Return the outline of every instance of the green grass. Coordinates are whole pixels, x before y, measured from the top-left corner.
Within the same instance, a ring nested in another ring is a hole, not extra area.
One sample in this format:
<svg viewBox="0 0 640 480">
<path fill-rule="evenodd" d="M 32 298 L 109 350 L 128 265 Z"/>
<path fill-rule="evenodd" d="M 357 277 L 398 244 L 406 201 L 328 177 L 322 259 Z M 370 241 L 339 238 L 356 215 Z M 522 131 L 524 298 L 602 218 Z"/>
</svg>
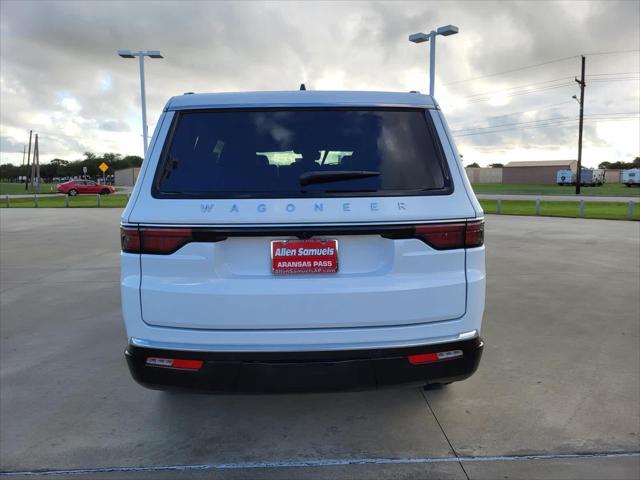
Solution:
<svg viewBox="0 0 640 480">
<path fill-rule="evenodd" d="M 97 206 L 97 195 L 79 195 L 75 197 L 67 197 L 69 208 L 89 208 Z M 127 195 L 121 194 L 113 194 L 109 195 L 100 195 L 100 207 L 122 207 L 126 206 L 127 200 Z M 65 196 L 43 196 L 38 198 L 38 208 L 58 208 L 65 207 Z M 34 197 L 28 197 L 26 198 L 9 198 L 10 208 L 31 208 L 35 207 L 35 202 Z M 6 198 L 0 198 L 0 208 L 7 208 Z"/>
<path fill-rule="evenodd" d="M 20 183 L 0 182 L 0 195 L 7 195 L 22 194 L 33 193 L 34 189 L 25 190 L 25 183 Z M 43 183 L 40 187 L 40 194 L 56 193 L 56 184 L 52 183 Z"/>
<path fill-rule="evenodd" d="M 585 218 L 598 219 L 627 220 L 628 204 L 623 202 L 585 202 Z M 577 218 L 579 214 L 579 202 L 541 201 L 540 216 L 548 216 Z M 501 205 L 501 213 L 508 215 L 535 215 L 535 201 L 502 200 Z M 497 213 L 497 200 L 479 200 L 486 214 Z M 640 204 L 636 204 L 633 213 L 633 220 L 640 220 Z"/>
<path fill-rule="evenodd" d="M 623 220 L 627 219 L 628 204 L 624 202 L 585 202 L 585 218 Z M 577 218 L 579 211 L 579 202 L 541 201 L 541 216 L 570 217 Z M 512 215 L 535 215 L 535 201 L 501 200 L 501 214 Z M 69 208 L 88 208 L 97 207 L 97 199 L 95 195 L 80 195 L 75 197 L 68 197 Z M 100 207 L 109 207 L 122 208 L 126 206 L 127 200 L 127 195 L 122 194 L 100 195 Z M 38 208 L 65 208 L 65 196 L 43 196 L 38 198 Z M 34 197 L 10 199 L 10 208 L 35 208 Z M 486 214 L 496 214 L 497 200 L 479 200 Z M 634 207 L 633 220 L 640 220 L 640 203 Z M 0 197 L 0 208 L 7 208 L 6 199 Z"/>
<path fill-rule="evenodd" d="M 528 194 L 551 195 L 571 195 L 575 194 L 575 186 L 563 186 L 544 184 L 472 184 L 475 193 L 501 194 Z M 581 187 L 581 194 L 588 195 L 613 196 L 636 196 L 640 197 L 640 188 L 636 187 L 626 187 L 624 184 L 612 183 L 610 184 L 605 184 L 599 187 L 591 187 L 589 186 Z"/>
</svg>

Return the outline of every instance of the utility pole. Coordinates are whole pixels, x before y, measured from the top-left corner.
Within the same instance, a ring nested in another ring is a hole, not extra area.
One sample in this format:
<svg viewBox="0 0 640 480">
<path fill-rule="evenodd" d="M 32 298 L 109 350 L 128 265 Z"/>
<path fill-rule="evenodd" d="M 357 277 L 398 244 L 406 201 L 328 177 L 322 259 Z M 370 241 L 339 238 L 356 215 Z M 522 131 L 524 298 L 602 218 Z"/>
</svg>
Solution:
<svg viewBox="0 0 640 480">
<path fill-rule="evenodd" d="M 31 152 L 32 131 L 33 130 L 30 130 L 29 137 L 29 143 L 27 161 L 27 166 L 25 174 L 26 174 L 25 181 L 25 190 L 28 190 L 29 180 L 28 171 L 29 173 L 29 167 Z"/>
<path fill-rule="evenodd" d="M 34 180 L 36 172 L 36 160 L 37 140 L 37 134 L 36 134 L 32 161 L 31 162 L 31 173 L 30 182 L 32 189 L 34 185 Z"/>
<path fill-rule="evenodd" d="M 24 145 L 23 147 L 23 151 L 22 164 L 20 165 L 24 166 L 26 153 L 26 145 Z"/>
<path fill-rule="evenodd" d="M 580 195 L 581 183 L 581 170 L 582 150 L 583 128 L 584 97 L 585 85 L 586 87 L 585 78 L 585 65 L 586 59 L 583 54 L 581 57 L 581 78 L 579 81 L 576 77 L 575 80 L 580 86 L 580 99 L 579 103 L 580 107 L 579 122 L 578 156 L 577 162 L 576 183 L 576 195 Z"/>
<path fill-rule="evenodd" d="M 34 162 L 36 166 L 36 176 L 35 174 L 36 182 L 36 192 L 40 194 L 40 173 L 39 152 L 39 148 L 38 135 L 36 132 L 35 137 L 34 158 Z"/>
</svg>

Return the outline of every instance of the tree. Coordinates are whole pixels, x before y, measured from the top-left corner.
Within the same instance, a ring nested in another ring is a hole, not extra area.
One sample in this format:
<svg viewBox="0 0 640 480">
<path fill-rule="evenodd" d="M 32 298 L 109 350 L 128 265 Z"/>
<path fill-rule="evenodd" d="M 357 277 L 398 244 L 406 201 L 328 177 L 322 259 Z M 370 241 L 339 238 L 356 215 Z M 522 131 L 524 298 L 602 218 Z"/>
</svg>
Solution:
<svg viewBox="0 0 640 480">
<path fill-rule="evenodd" d="M 61 167 L 68 166 L 70 162 L 66 160 L 55 158 L 48 163 L 57 167 Z"/>
<path fill-rule="evenodd" d="M 110 165 L 119 161 L 122 157 L 120 154 L 112 153 L 106 153 L 102 155 L 102 160 Z"/>
<path fill-rule="evenodd" d="M 480 168 L 480 166 L 477 162 L 473 162 L 475 163 L 472 163 L 468 165 L 467 164 L 467 168 Z"/>
<path fill-rule="evenodd" d="M 138 156 L 125 156 L 115 153 L 107 153 L 100 155 L 95 154 L 91 152 L 85 152 L 82 159 L 71 161 L 59 158 L 55 158 L 49 162 L 41 164 L 41 176 L 46 182 L 54 177 L 78 177 L 84 175 L 83 167 L 87 167 L 87 175 L 92 176 L 103 176 L 98 167 L 103 161 L 108 164 L 110 168 L 109 173 L 116 170 L 134 167 L 140 167 L 144 160 Z M 0 176 L 3 180 L 14 181 L 20 176 L 26 176 L 30 175 L 30 168 L 19 165 L 6 164 L 0 164 Z"/>
<path fill-rule="evenodd" d="M 502 168 L 504 165 L 501 163 L 493 163 L 489 165 L 489 167 L 494 168 Z"/>
<path fill-rule="evenodd" d="M 139 167 L 142 165 L 143 159 L 142 157 L 136 156 L 126 156 L 121 160 L 126 163 L 127 167 Z"/>
<path fill-rule="evenodd" d="M 64 171 L 68 166 L 70 162 L 69 161 L 57 158 L 55 158 L 50 161 L 48 165 L 50 168 L 45 168 L 48 166 L 44 164 L 40 167 L 44 170 L 41 172 L 42 176 L 60 176 L 64 175 Z"/>
<path fill-rule="evenodd" d="M 598 168 L 603 169 L 623 169 L 640 168 L 640 157 L 635 157 L 633 161 L 629 162 L 624 162 L 620 161 L 614 162 L 601 162 L 598 166 Z"/>
</svg>

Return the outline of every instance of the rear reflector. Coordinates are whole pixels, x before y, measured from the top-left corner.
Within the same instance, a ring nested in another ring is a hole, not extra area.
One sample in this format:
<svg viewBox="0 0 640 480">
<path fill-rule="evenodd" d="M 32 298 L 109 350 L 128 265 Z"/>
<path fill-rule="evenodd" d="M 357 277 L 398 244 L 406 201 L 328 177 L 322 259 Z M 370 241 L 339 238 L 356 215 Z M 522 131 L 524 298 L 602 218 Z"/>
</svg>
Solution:
<svg viewBox="0 0 640 480">
<path fill-rule="evenodd" d="M 432 353 L 418 354 L 408 356 L 408 361 L 413 365 L 432 363 L 460 358 L 463 356 L 463 352 L 460 350 L 455 350 L 451 351 L 437 352 Z"/>
<path fill-rule="evenodd" d="M 145 363 L 149 366 L 153 366 L 175 369 L 188 370 L 199 370 L 203 364 L 202 360 L 174 359 L 167 358 L 153 357 L 148 357 Z"/>
</svg>

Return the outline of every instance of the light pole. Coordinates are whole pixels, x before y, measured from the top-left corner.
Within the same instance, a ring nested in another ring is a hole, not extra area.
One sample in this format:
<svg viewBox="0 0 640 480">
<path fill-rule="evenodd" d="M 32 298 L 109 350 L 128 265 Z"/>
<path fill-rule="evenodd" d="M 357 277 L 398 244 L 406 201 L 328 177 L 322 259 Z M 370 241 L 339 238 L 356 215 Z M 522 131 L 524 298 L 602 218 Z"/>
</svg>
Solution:
<svg viewBox="0 0 640 480">
<path fill-rule="evenodd" d="M 409 36 L 409 40 L 414 43 L 422 43 L 431 40 L 430 51 L 430 84 L 429 93 L 432 97 L 434 94 L 435 78 L 435 68 L 436 64 L 435 59 L 436 37 L 438 35 L 448 36 L 450 35 L 457 34 L 459 31 L 458 27 L 453 25 L 446 25 L 433 30 L 428 34 L 420 32 L 421 33 L 415 33 Z"/>
<path fill-rule="evenodd" d="M 145 87 L 144 64 L 144 57 L 147 56 L 151 58 L 163 58 L 159 51 L 155 50 L 150 50 L 133 52 L 129 50 L 118 50 L 118 55 L 123 58 L 132 58 L 139 57 L 140 82 L 141 86 L 141 97 L 142 119 L 143 135 L 144 155 L 146 155 L 148 144 L 148 128 L 146 118 L 146 100 Z"/>
</svg>

